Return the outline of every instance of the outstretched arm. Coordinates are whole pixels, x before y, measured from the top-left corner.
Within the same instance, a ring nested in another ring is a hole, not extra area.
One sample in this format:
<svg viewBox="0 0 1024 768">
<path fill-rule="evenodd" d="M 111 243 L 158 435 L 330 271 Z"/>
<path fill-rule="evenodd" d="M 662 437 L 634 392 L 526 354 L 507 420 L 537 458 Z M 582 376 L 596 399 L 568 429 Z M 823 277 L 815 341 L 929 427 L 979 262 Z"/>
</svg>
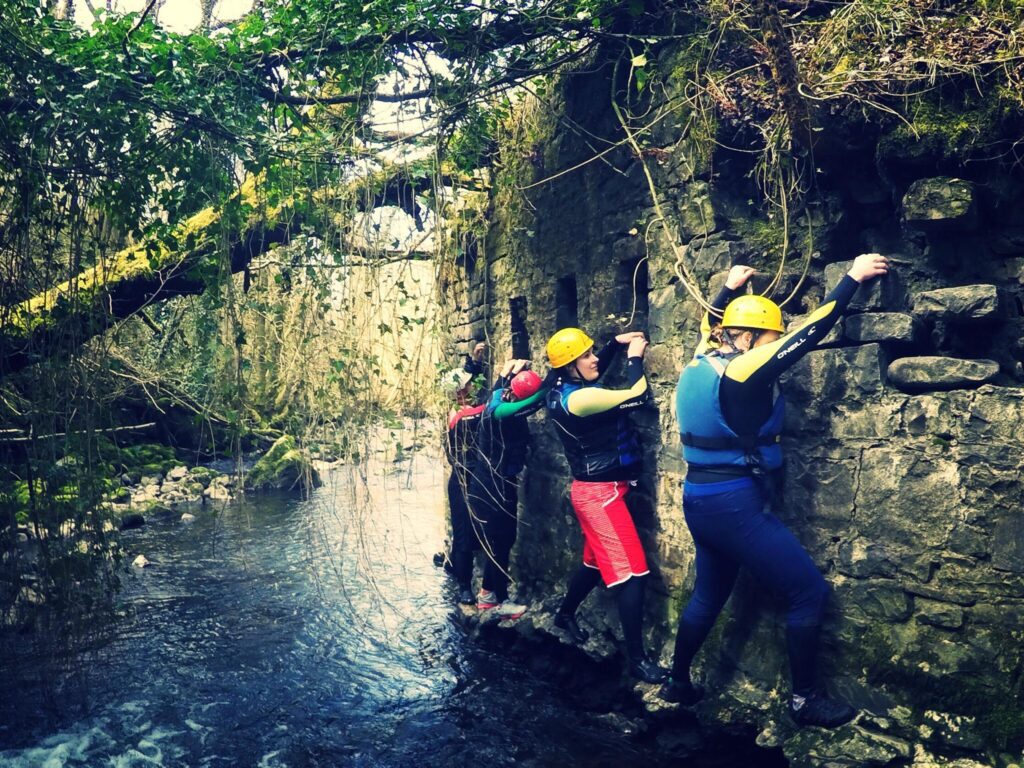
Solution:
<svg viewBox="0 0 1024 768">
<path fill-rule="evenodd" d="M 744 265 L 732 266 L 727 276 L 725 284 L 712 302 L 712 306 L 720 317 L 727 305 L 755 272 L 754 268 Z M 693 355 L 706 354 L 710 341 L 710 333 L 712 325 L 710 312 L 706 312 L 702 319 L 700 327 L 700 337 Z"/>
<path fill-rule="evenodd" d="M 629 357 L 627 365 L 627 380 L 630 385 L 627 389 L 616 390 L 593 386 L 581 388 L 571 393 L 565 400 L 566 411 L 577 416 L 586 417 L 613 410 L 625 410 L 642 404 L 648 398 L 648 385 L 644 373 L 642 356 Z"/>
<path fill-rule="evenodd" d="M 496 406 L 492 412 L 492 416 L 499 420 L 516 416 L 528 416 L 540 409 L 543 405 L 549 388 L 542 387 L 533 395 L 521 401 L 511 402 L 503 402 Z"/>
<path fill-rule="evenodd" d="M 732 361 L 725 371 L 726 378 L 755 387 L 760 387 L 768 385 L 815 347 L 818 342 L 826 336 L 841 316 L 862 282 L 887 273 L 888 269 L 888 260 L 878 254 L 863 254 L 854 261 L 854 265 L 827 297 L 821 306 L 796 328 L 774 341 L 754 348 Z"/>
</svg>

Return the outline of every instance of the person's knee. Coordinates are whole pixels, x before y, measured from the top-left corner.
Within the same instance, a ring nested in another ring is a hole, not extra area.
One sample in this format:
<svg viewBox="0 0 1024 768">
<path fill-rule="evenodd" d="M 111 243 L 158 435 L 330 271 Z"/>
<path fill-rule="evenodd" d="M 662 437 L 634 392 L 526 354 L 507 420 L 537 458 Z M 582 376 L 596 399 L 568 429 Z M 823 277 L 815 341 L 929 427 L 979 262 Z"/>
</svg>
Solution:
<svg viewBox="0 0 1024 768">
<path fill-rule="evenodd" d="M 791 601 L 788 624 L 792 626 L 807 626 L 821 623 L 831 590 L 830 584 L 817 572 L 814 579 L 809 579 L 793 597 Z"/>
<path fill-rule="evenodd" d="M 695 593 L 691 598 L 680 617 L 680 622 L 685 622 L 696 625 L 706 625 L 714 622 L 724 606 L 725 601 L 713 600 Z"/>
</svg>

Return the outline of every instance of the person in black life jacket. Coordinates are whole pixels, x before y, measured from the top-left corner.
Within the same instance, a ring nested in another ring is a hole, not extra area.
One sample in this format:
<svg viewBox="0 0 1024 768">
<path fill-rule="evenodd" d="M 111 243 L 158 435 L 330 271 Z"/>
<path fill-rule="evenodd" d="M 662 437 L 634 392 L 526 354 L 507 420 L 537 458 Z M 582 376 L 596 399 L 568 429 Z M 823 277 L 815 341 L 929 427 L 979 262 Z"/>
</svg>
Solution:
<svg viewBox="0 0 1024 768">
<path fill-rule="evenodd" d="M 477 598 L 477 607 L 483 611 L 493 610 L 502 619 L 516 619 L 526 611 L 526 606 L 510 601 L 508 591 L 510 554 L 517 535 L 518 478 L 525 464 L 530 435 L 527 417 L 542 408 L 547 390 L 539 376 L 531 370 L 529 360 L 508 360 L 503 366 L 481 415 L 471 462 L 469 500 L 475 532 L 486 556 L 480 593 Z"/>
<path fill-rule="evenodd" d="M 470 605 L 475 602 L 471 584 L 474 554 L 480 547 L 472 528 L 467 497 L 469 482 L 468 463 L 475 440 L 476 430 L 485 404 L 473 405 L 473 385 L 477 376 L 483 373 L 483 358 L 487 345 L 480 341 L 466 358 L 463 368 L 449 371 L 442 376 L 442 386 L 449 395 L 454 398 L 456 407 L 450 411 L 444 447 L 451 469 L 447 486 L 452 538 L 450 557 L 450 572 L 458 584 L 458 602 Z M 444 561 L 443 553 L 439 558 Z"/>
<path fill-rule="evenodd" d="M 554 621 L 576 643 L 586 642 L 587 634 L 574 619 L 577 608 L 599 581 L 617 590 L 616 598 L 626 646 L 630 674 L 644 682 L 661 682 L 667 673 L 649 658 L 643 647 L 642 627 L 644 591 L 649 568 L 625 498 L 642 471 L 641 452 L 636 432 L 629 419 L 630 411 L 648 401 L 649 392 L 642 362 L 648 343 L 641 332 L 622 333 L 596 354 L 593 340 L 579 328 L 564 328 L 555 333 L 547 343 L 547 352 L 556 380 L 547 398 L 548 412 L 561 439 L 572 475 L 571 500 L 584 536 L 583 563 L 570 580 L 566 595 Z M 611 389 L 600 386 L 598 380 L 624 347 L 627 355 L 627 389 Z"/>
<path fill-rule="evenodd" d="M 821 619 L 830 588 L 798 540 L 766 507 L 769 495 L 762 477 L 781 470 L 783 459 L 779 441 L 785 409 L 775 381 L 829 333 L 862 283 L 888 272 L 888 259 L 875 253 L 855 258 L 852 268 L 810 316 L 786 334 L 779 306 L 759 295 L 736 295 L 755 271 L 747 266 L 735 266 L 729 272 L 724 289 L 711 304 L 718 311 L 725 307 L 715 349 L 708 315 L 704 317 L 696 353 L 680 375 L 676 396 L 680 435 L 687 467 L 682 510 L 696 546 L 696 580 L 694 591 L 679 621 L 671 678 L 660 690 L 664 699 L 689 705 L 700 699 L 704 691 L 690 681 L 690 665 L 732 591 L 740 566 L 749 570 L 757 580 L 783 595 L 788 603 L 786 641 L 792 679 L 791 715 L 798 724 L 837 727 L 851 720 L 856 711 L 847 704 L 827 697 L 817 685 L 816 675 Z"/>
</svg>

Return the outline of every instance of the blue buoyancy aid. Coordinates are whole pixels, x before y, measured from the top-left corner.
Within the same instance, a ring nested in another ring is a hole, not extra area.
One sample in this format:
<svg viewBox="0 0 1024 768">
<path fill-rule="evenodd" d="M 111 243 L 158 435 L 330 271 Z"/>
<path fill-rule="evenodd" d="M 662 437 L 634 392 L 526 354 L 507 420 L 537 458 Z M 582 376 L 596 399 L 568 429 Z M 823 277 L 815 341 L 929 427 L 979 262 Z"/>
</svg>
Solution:
<svg viewBox="0 0 1024 768">
<path fill-rule="evenodd" d="M 720 402 L 720 386 L 728 361 L 717 355 L 698 355 L 684 369 L 678 382 L 676 394 L 677 414 L 685 462 L 697 466 L 756 466 L 763 470 L 774 470 L 782 466 L 782 452 L 778 441 L 784 423 L 784 401 L 780 393 L 776 393 L 771 414 L 756 435 L 740 436 L 726 422 Z"/>
</svg>

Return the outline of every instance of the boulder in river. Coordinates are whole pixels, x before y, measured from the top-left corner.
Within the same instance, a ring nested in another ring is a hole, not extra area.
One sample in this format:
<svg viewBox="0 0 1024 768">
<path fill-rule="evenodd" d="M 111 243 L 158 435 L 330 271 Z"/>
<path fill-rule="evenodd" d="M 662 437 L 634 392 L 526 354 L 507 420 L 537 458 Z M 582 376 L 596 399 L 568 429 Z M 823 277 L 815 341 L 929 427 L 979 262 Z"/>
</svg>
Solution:
<svg viewBox="0 0 1024 768">
<path fill-rule="evenodd" d="M 133 567 L 139 568 L 143 568 L 147 567 L 152 564 L 143 554 L 139 554 L 132 562 Z"/>
<path fill-rule="evenodd" d="M 246 487 L 253 489 L 289 489 L 299 486 L 318 487 L 321 483 L 319 474 L 312 464 L 307 452 L 297 446 L 295 438 L 288 434 L 278 439 L 264 455 L 259 459 L 245 479 Z"/>
<path fill-rule="evenodd" d="M 185 512 L 187 513 L 183 513 L 179 521 L 184 524 L 189 524 L 194 523 L 196 519 L 195 515 Z"/>
<path fill-rule="evenodd" d="M 142 527 L 145 523 L 145 519 L 143 515 L 138 513 L 128 513 L 121 518 L 120 525 L 120 530 L 127 530 Z"/>
</svg>

